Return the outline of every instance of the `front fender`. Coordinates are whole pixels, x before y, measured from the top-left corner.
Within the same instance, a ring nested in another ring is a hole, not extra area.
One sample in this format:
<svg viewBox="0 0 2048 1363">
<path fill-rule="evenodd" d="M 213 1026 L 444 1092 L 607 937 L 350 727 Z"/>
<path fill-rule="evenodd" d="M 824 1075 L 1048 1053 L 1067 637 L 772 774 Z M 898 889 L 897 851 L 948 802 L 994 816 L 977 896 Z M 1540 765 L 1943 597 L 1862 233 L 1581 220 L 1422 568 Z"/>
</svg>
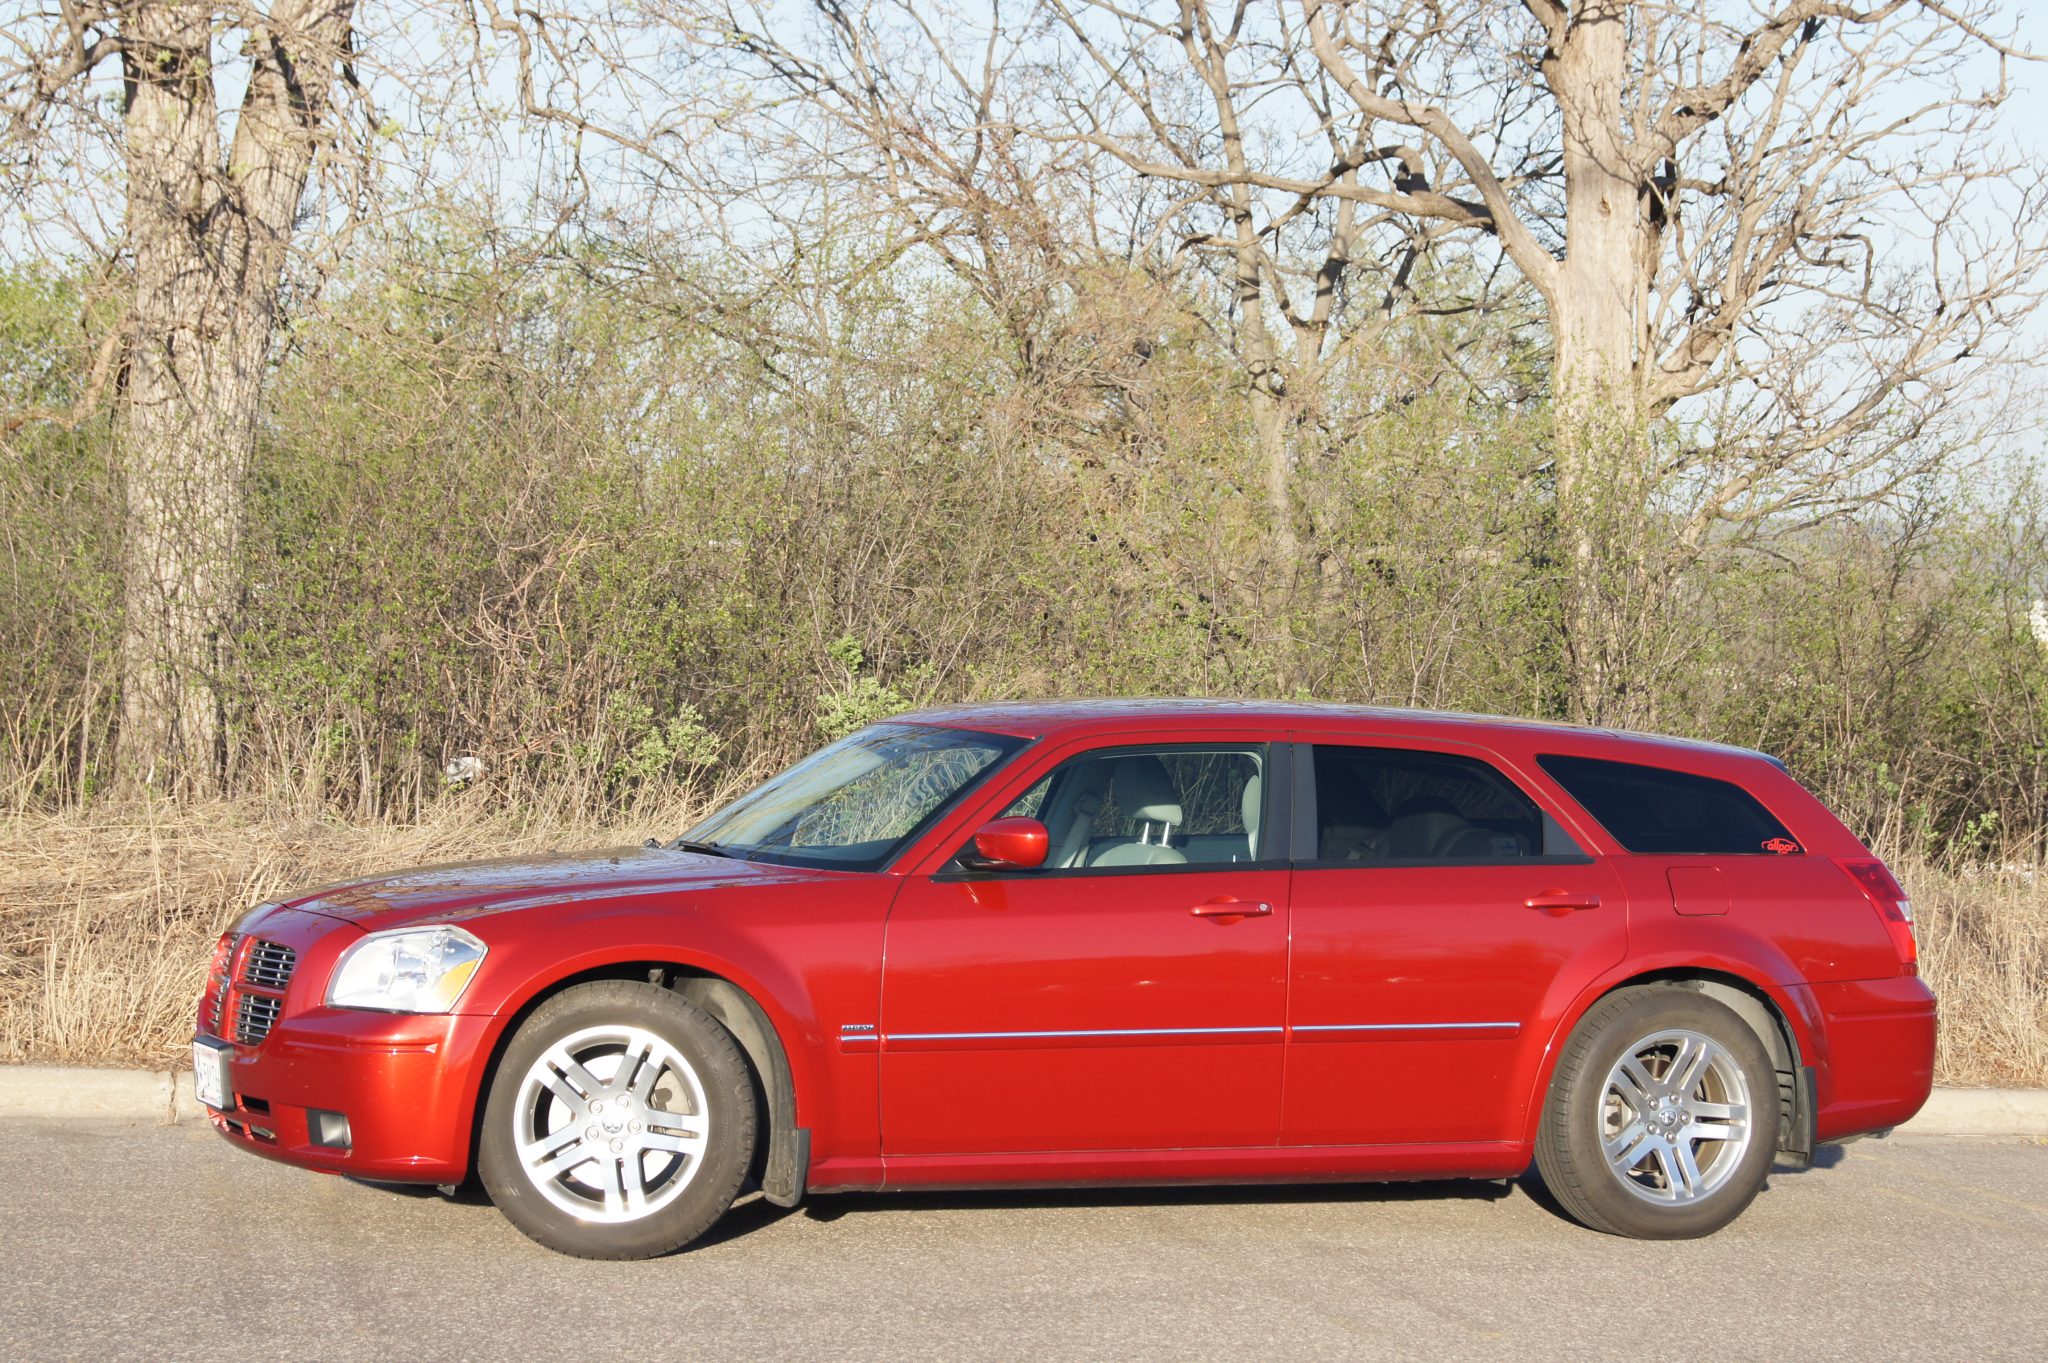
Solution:
<svg viewBox="0 0 2048 1363">
<path fill-rule="evenodd" d="M 724 979 L 745 994 L 764 1014 L 788 1062 L 794 1105 L 793 1124 L 811 1129 L 815 1153 L 872 1157 L 879 1153 L 878 1088 L 874 1055 L 843 1055 L 827 1041 L 844 1021 L 872 1021 L 878 1014 L 882 931 L 893 883 L 864 887 L 879 892 L 849 896 L 841 885 L 831 897 L 801 893 L 812 886 L 752 895 L 742 912 L 659 896 L 523 909 L 500 924 L 487 918 L 468 921 L 490 950 L 460 1010 L 490 1018 L 485 1048 L 491 1059 L 470 1085 L 465 1120 L 473 1126 L 491 1072 L 517 1024 L 547 997 L 571 981 L 657 966 Z"/>
</svg>

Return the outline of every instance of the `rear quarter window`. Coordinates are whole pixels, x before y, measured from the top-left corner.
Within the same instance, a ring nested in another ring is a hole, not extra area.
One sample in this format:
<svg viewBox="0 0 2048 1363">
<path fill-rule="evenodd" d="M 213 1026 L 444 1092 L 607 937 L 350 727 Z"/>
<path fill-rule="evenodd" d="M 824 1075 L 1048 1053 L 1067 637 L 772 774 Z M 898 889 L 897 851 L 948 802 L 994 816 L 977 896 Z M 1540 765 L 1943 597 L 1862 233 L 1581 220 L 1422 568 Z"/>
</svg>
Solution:
<svg viewBox="0 0 2048 1363">
<path fill-rule="evenodd" d="M 1783 824 L 1747 790 L 1731 782 L 1651 766 L 1575 756 L 1542 755 L 1537 763 L 1628 852 L 1655 854 L 1783 854 L 1802 850 Z"/>
</svg>

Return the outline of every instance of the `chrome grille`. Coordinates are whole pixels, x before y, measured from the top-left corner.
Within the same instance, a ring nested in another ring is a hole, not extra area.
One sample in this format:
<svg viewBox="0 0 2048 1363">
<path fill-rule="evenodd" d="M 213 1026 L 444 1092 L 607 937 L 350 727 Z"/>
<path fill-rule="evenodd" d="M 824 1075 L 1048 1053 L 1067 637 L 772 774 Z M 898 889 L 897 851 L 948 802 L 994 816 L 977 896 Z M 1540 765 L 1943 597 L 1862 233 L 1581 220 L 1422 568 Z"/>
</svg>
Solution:
<svg viewBox="0 0 2048 1363">
<path fill-rule="evenodd" d="M 282 990 L 290 980 L 296 961 L 296 954 L 293 948 L 277 943 L 259 939 L 252 944 L 246 955 L 242 973 L 243 982 L 260 988 Z"/>
<path fill-rule="evenodd" d="M 269 1034 L 281 1011 L 282 1000 L 270 996 L 244 993 L 240 995 L 235 1039 L 242 1045 L 257 1045 Z"/>
</svg>

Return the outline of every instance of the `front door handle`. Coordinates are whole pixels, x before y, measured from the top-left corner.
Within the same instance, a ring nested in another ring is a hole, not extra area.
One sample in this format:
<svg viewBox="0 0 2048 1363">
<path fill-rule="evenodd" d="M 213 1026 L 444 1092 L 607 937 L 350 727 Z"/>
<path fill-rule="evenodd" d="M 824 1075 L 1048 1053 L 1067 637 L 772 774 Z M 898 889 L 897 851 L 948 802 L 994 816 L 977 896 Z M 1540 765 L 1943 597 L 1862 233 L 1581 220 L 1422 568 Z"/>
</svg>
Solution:
<svg viewBox="0 0 2048 1363">
<path fill-rule="evenodd" d="M 1192 916 L 1212 919 L 1228 923 L 1249 916 L 1269 916 L 1272 912 L 1272 904 L 1262 901 L 1243 901 L 1227 897 L 1220 897 L 1192 906 L 1189 911 Z"/>
<path fill-rule="evenodd" d="M 1551 890 L 1531 895 L 1524 901 L 1527 908 L 1555 914 L 1560 914 L 1575 910 L 1593 909 L 1599 907 L 1600 899 L 1597 894 L 1589 892 L 1574 892 L 1559 890 Z"/>
</svg>

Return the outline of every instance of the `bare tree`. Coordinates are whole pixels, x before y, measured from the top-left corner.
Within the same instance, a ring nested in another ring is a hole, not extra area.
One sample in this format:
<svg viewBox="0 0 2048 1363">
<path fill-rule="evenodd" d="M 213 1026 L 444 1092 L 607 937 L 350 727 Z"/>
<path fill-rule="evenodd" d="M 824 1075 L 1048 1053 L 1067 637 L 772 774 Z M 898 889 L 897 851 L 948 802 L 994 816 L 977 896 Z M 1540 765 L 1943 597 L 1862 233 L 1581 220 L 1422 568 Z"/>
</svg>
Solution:
<svg viewBox="0 0 2048 1363">
<path fill-rule="evenodd" d="M 1330 107 L 1343 97 L 1276 12 L 1243 5 L 1218 16 L 1191 0 L 1162 20 L 1085 0 L 1023 0 L 968 14 L 921 0 L 820 1 L 797 13 L 753 0 L 674 0 L 671 12 L 742 95 L 715 95 L 685 179 L 758 215 L 764 202 L 786 202 L 792 220 L 816 213 L 814 183 L 874 211 L 870 222 L 890 224 L 866 259 L 895 259 L 914 252 L 939 261 L 1006 323 L 1030 378 L 1063 373 L 1059 318 L 1090 276 L 1115 271 L 1142 278 L 1162 309 L 1195 313 L 1236 360 L 1267 513 L 1269 616 L 1290 631 L 1301 588 L 1318 577 L 1303 560 L 1296 479 L 1305 452 L 1342 438 L 1333 431 L 1369 393 L 1409 394 L 1458 371 L 1456 354 L 1409 355 L 1414 374 L 1395 361 L 1394 332 L 1413 317 L 1475 312 L 1515 296 L 1522 286 L 1495 250 L 1437 250 L 1449 227 L 1387 212 L 1358 195 L 1291 192 L 1350 152 Z M 1280 687 L 1292 691 L 1306 679 L 1292 649 L 1281 649 Z M 1286 102 L 1295 126 L 1275 128 L 1275 103 Z M 720 158 L 705 150 L 727 139 L 740 151 Z M 1356 166 L 1337 177 L 1347 191 L 1358 187 Z M 1096 370 L 1089 378 L 1114 389 L 1118 375 Z"/>
<path fill-rule="evenodd" d="M 818 1 L 811 26 L 767 5 L 688 10 L 705 45 L 780 93 L 759 103 L 785 138 L 836 173 L 853 161 L 907 225 L 903 249 L 957 241 L 964 221 L 1028 221 L 1071 251 L 1121 236 L 1129 257 L 1164 275 L 1186 261 L 1214 272 L 1219 322 L 1242 366 L 1281 578 L 1296 578 L 1296 480 L 1333 390 L 1367 391 L 1418 349 L 1404 322 L 1531 300 L 1547 331 L 1556 439 L 1538 473 L 1555 484 L 1568 707 L 1584 718 L 1629 718 L 1628 657 L 1675 577 L 1716 547 L 1799 526 L 1881 497 L 1960 448 L 1992 412 L 2048 259 L 2041 168 L 1996 143 L 2013 46 L 1988 0 L 1773 0 L 1755 5 L 1724 0 L 1035 0 L 985 21 L 924 0 Z M 1030 141 L 1061 178 L 990 175 L 985 150 L 1031 165 Z M 1421 385 L 1458 373 L 1460 357 L 1438 346 Z M 1045 207 L 1060 188 L 1081 199 L 1082 225 Z M 948 262 L 986 284 L 989 259 Z"/>
<path fill-rule="evenodd" d="M 16 0 L 0 61 L 0 191 L 43 253 L 91 258 L 121 283 L 124 306 L 101 340 L 84 399 L 69 411 L 0 411 L 0 432 L 33 420 L 79 421 L 114 387 L 126 507 L 120 745 L 123 771 L 144 783 L 209 788 L 224 772 L 224 717 L 216 683 L 242 585 L 235 574 L 246 482 L 283 293 L 294 279 L 309 293 L 338 265 L 393 161 L 457 191 L 479 148 L 443 140 L 444 120 L 471 144 L 490 143 L 503 125 L 553 130 L 566 150 L 554 157 L 540 139 L 501 145 L 531 194 L 556 177 L 589 191 L 580 156 L 585 141 L 645 152 L 661 126 L 631 119 L 640 71 L 620 50 L 642 30 L 609 8 L 499 7 L 494 0 L 449 0 L 427 11 L 380 15 L 375 48 L 364 42 L 359 0 L 270 0 L 260 6 L 199 0 Z M 408 131 L 381 114 L 379 90 L 409 108 L 422 126 Z M 335 192 L 323 203 L 308 194 L 323 176 Z M 407 32 L 423 17 L 432 35 Z"/>
<path fill-rule="evenodd" d="M 1401 365 L 1393 342 L 1396 329 L 1415 316 L 1492 310 L 1514 297 L 1516 281 L 1495 252 L 1443 251 L 1448 221 L 1403 211 L 1401 196 L 1377 192 L 1363 178 L 1368 168 L 1397 163 L 1395 182 L 1406 187 L 1429 174 L 1413 148 L 1362 145 L 1337 80 L 1310 60 L 1291 13 L 1241 0 L 1219 7 L 1196 0 L 1132 7 L 1100 0 L 1044 0 L 1056 34 L 1070 47 L 1068 97 L 1033 133 L 1056 144 L 1079 143 L 1095 152 L 1107 171 L 1166 186 L 1153 208 L 1152 234 L 1168 255 L 1216 265 L 1232 349 L 1243 369 L 1274 541 L 1274 565 L 1290 603 L 1300 569 L 1294 484 L 1304 455 L 1302 432 L 1321 432 L 1329 421 L 1332 390 L 1407 396 L 1458 368 L 1455 355 L 1430 354 L 1423 374 L 1385 382 Z M 1491 111 L 1501 121 L 1513 120 L 1523 98 L 1509 89 Z M 1300 681 L 1290 665 L 1282 685 Z"/>
<path fill-rule="evenodd" d="M 1629 659 L 1674 577 L 1713 546 L 1807 523 L 1883 496 L 1969 441 L 1969 425 L 1991 413 L 2048 259 L 2041 168 L 1995 144 L 2013 43 L 1996 35 L 1993 5 L 1915 0 L 1783 0 L 1771 5 L 1540 0 L 1041 0 L 1057 97 L 1011 111 L 1038 140 L 1097 151 L 1090 173 L 1104 199 L 1152 205 L 1157 236 L 1174 253 L 1217 258 L 1259 444 L 1283 576 L 1294 568 L 1290 483 L 1300 468 L 1299 430 L 1347 359 L 1396 359 L 1392 329 L 1401 318 L 1500 305 L 1502 274 L 1533 295 L 1548 328 L 1556 438 L 1547 474 L 1555 483 L 1569 708 L 1588 719 L 1629 717 Z M 1684 418 L 1684 434 L 1647 434 L 1665 416 Z"/>
<path fill-rule="evenodd" d="M 768 298 L 798 272 L 850 283 L 914 258 L 946 269 L 1003 321 L 1026 379 L 1077 376 L 1107 393 L 1146 351 L 1139 334 L 1091 349 L 1057 321 L 1098 278 L 1149 280 L 1155 306 L 1193 305 L 1237 358 L 1285 619 L 1319 575 L 1302 560 L 1300 479 L 1362 409 L 1468 373 L 1458 318 L 1528 303 L 1546 324 L 1558 437 L 1537 475 L 1555 484 L 1571 709 L 1585 718 L 1629 718 L 1628 657 L 1676 575 L 1717 546 L 1815 520 L 1888 493 L 1972 436 L 2048 261 L 2038 168 L 1994 144 L 2009 59 L 1990 0 L 1522 0 L 1018 0 L 960 13 L 941 0 L 658 0 L 628 9 L 449 0 L 419 65 L 468 88 L 480 111 L 559 137 L 563 220 L 638 199 L 680 233 L 708 221 L 733 268 L 754 269 Z M 128 500 L 123 746 L 136 773 L 212 773 L 222 738 L 212 674 L 232 604 L 241 493 L 293 244 L 318 230 L 307 187 L 339 150 L 366 162 L 378 122 L 370 111 L 357 0 L 276 0 L 264 10 L 180 0 L 20 0 L 0 62 L 0 135 L 10 193 L 25 203 L 97 168 L 65 147 L 99 145 L 121 193 L 71 195 L 71 207 L 122 202 L 107 232 L 130 302 L 92 373 L 118 389 Z M 83 412 L 2 414 L 0 427 Z"/>
<path fill-rule="evenodd" d="M 235 561 L 245 474 L 254 440 L 280 282 L 315 155 L 332 138 L 329 102 L 346 66 L 353 0 L 278 0 L 263 12 L 174 0 L 62 1 L 10 33 L 13 48 L 0 72 L 0 122 L 19 178 L 89 173 L 93 162 L 59 132 L 116 145 L 125 186 L 124 241 L 130 299 L 125 319 L 111 334 L 124 345 L 120 426 L 127 504 L 122 747 L 126 764 L 141 779 L 211 781 L 217 771 L 222 719 L 213 686 L 220 640 L 236 598 Z M 223 133 L 223 69 L 242 75 L 230 133 Z M 120 72 L 116 114 L 109 114 L 104 68 Z"/>
<path fill-rule="evenodd" d="M 1370 200 L 1402 214 L 1493 235 L 1543 301 L 1552 336 L 1558 509 L 1568 572 L 1565 621 L 1574 710 L 1585 718 L 1626 718 L 1629 638 L 1656 610 L 1662 586 L 1720 531 L 1804 523 L 1885 494 L 1954 446 L 1958 421 L 1981 416 L 2020 337 L 2014 325 L 2036 305 L 2048 251 L 2041 167 L 1997 148 L 1996 121 L 2015 44 L 1999 36 L 1994 5 L 1925 0 L 1638 3 L 1634 0 L 1524 0 L 1523 4 L 1301 0 L 1307 40 L 1318 68 L 1338 84 L 1361 146 L 1413 139 L 1442 170 L 1371 189 Z M 1540 97 L 1510 124 L 1471 110 L 1473 90 L 1492 82 L 1522 84 Z M 1632 539 L 1677 491 L 1678 527 L 1661 559 L 1645 560 Z M 1676 411 L 1699 421 L 1693 438 L 1646 445 L 1643 423 Z M 1343 161 L 1301 192 L 1346 195 Z"/>
</svg>

